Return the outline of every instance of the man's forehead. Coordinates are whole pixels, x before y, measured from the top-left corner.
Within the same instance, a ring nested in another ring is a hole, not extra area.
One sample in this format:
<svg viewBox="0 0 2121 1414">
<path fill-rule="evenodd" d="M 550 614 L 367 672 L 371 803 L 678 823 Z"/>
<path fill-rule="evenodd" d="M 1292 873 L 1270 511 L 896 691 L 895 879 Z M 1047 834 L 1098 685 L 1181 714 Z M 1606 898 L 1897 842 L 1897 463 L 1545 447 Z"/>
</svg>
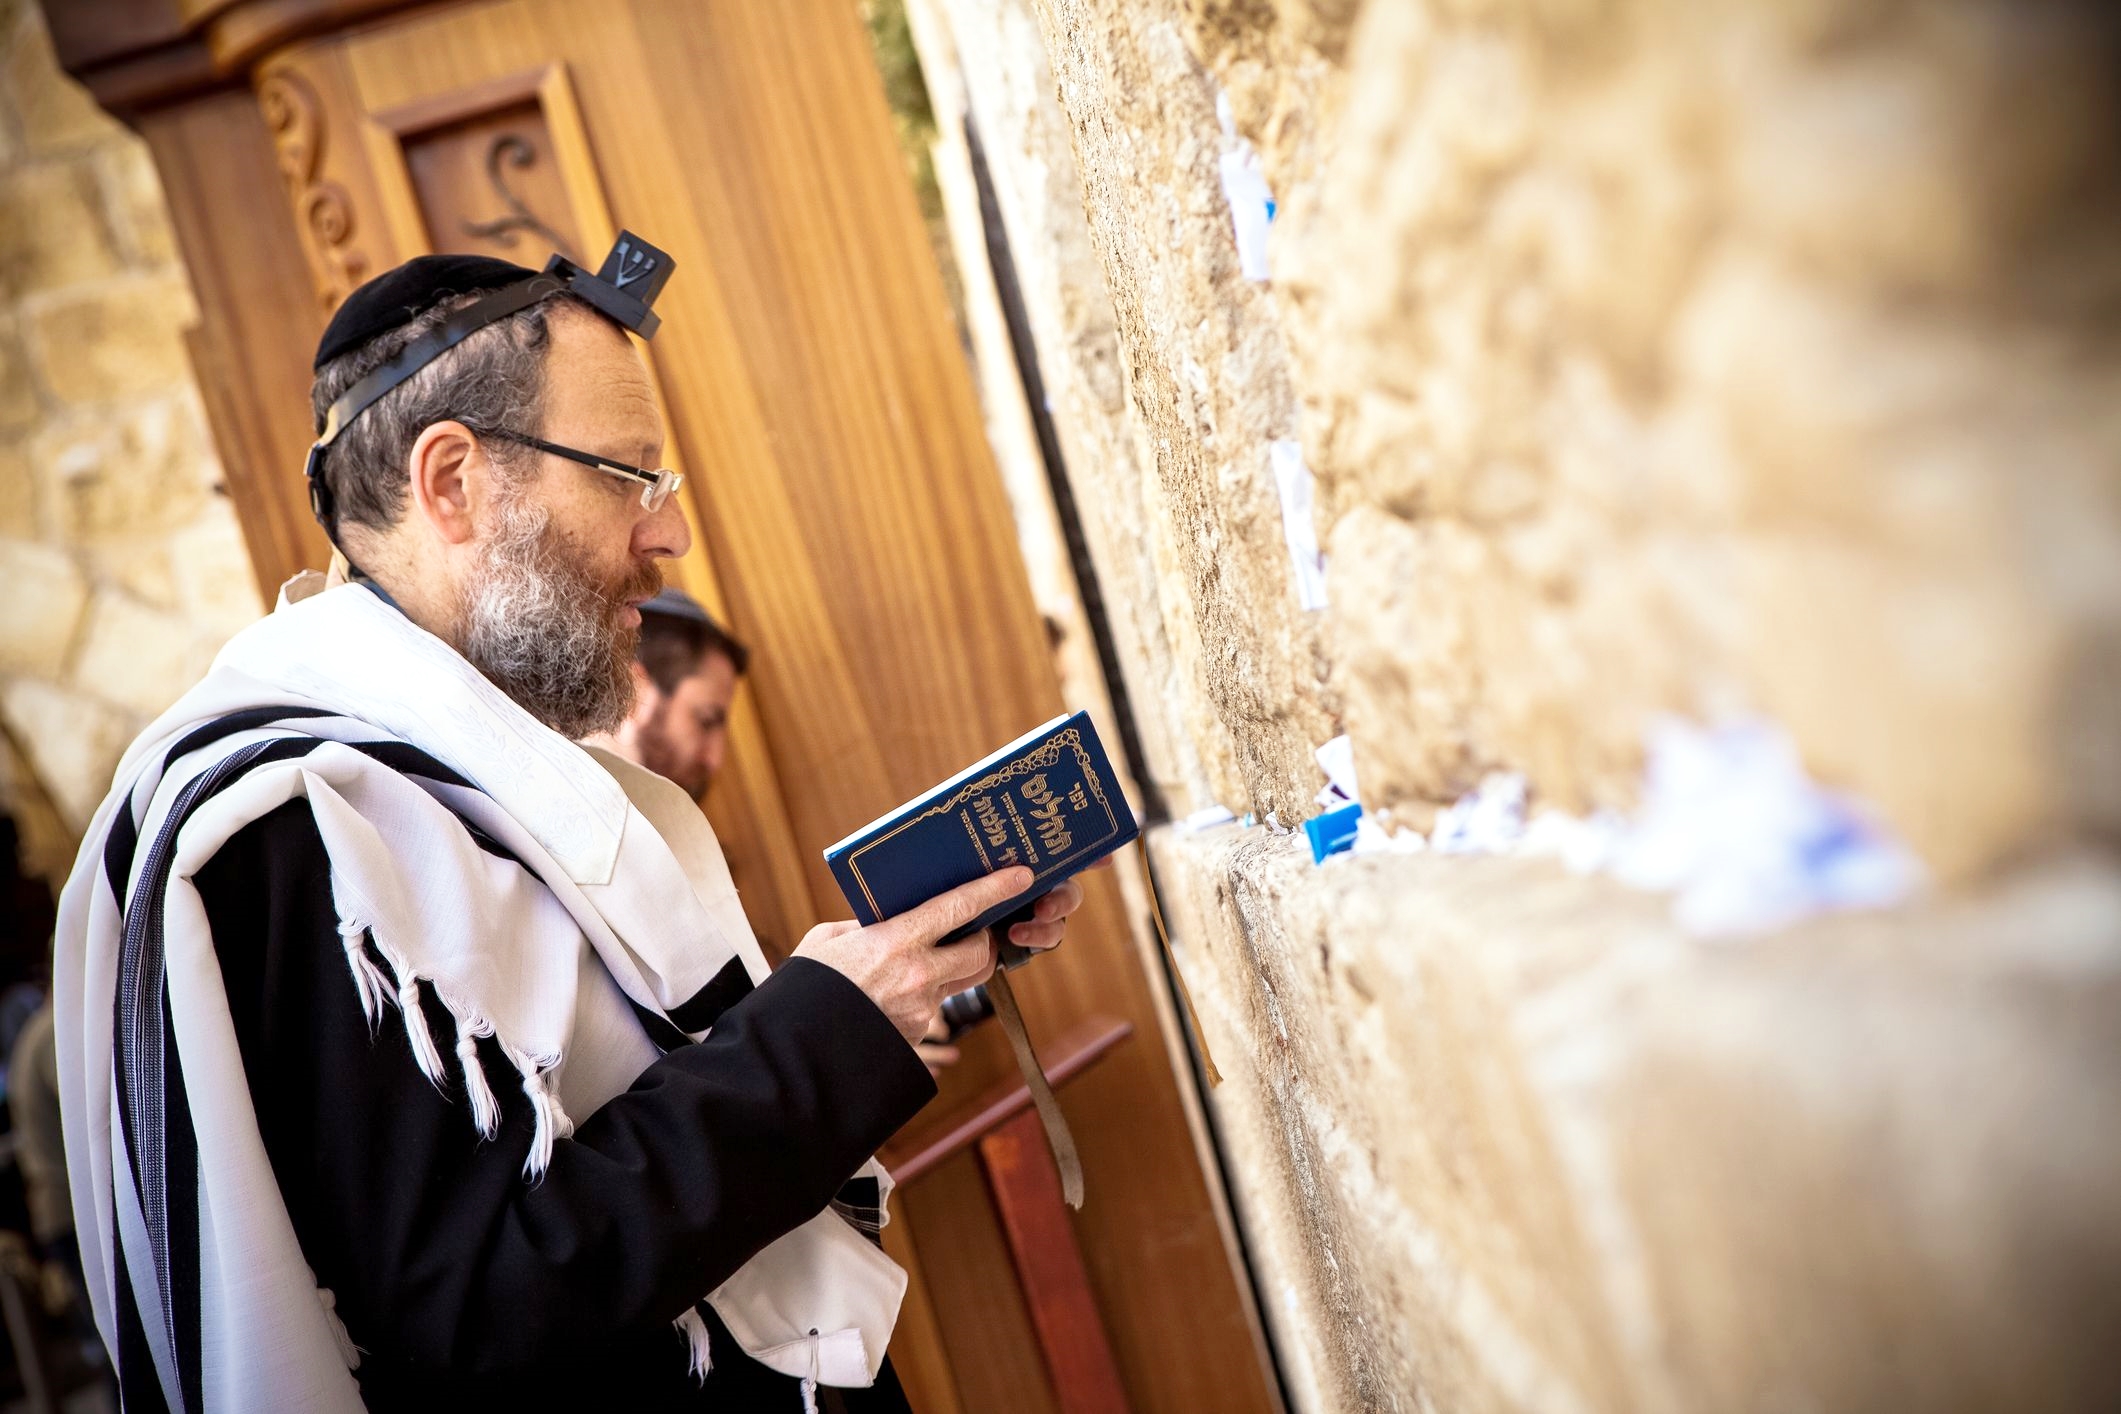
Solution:
<svg viewBox="0 0 2121 1414">
<path fill-rule="evenodd" d="M 587 416 L 604 425 L 625 425 L 635 438 L 654 446 L 661 442 L 661 423 L 645 365 L 626 334 L 597 315 L 571 310 L 565 318 L 554 320 L 553 341 L 547 365 L 546 390 L 549 411 L 575 418 Z"/>
<path fill-rule="evenodd" d="M 699 663 L 681 685 L 701 697 L 710 699 L 726 695 L 732 691 L 737 675 L 733 659 L 718 647 L 710 645 L 703 650 Z"/>
</svg>

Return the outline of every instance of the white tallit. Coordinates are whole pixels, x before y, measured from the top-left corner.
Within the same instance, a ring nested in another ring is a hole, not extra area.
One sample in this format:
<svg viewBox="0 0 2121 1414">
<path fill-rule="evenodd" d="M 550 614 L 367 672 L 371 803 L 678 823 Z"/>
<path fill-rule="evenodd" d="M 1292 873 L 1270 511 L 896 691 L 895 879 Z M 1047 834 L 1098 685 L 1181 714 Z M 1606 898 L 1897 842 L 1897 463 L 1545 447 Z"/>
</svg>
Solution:
<svg viewBox="0 0 2121 1414">
<path fill-rule="evenodd" d="M 194 874 L 236 830 L 292 799 L 306 799 L 328 853 L 352 990 L 371 1018 L 405 1025 L 420 1067 L 462 1098 L 466 1121 L 491 1134 L 499 1116 L 492 1086 L 519 1084 L 531 1098 L 537 1127 L 526 1181 L 534 1180 L 572 1125 L 621 1092 L 659 1055 L 627 1000 L 667 1015 L 738 958 L 754 984 L 767 972 L 709 825 L 677 787 L 619 759 L 585 750 L 539 724 L 449 648 L 362 587 L 343 585 L 288 603 L 229 642 L 204 680 L 145 731 L 126 754 L 61 900 L 54 984 L 66 1151 L 87 1287 L 105 1340 L 118 1350 L 113 1300 L 128 1280 L 169 1406 L 234 1411 L 360 1409 L 354 1351 L 305 1263 L 261 1141 Z M 767 1247 L 706 1298 L 747 1353 L 782 1373 L 844 1387 L 873 1382 L 906 1284 L 903 1272 L 830 1209 Z M 159 1045 L 184 1091 L 196 1152 L 196 1190 L 137 1181 L 143 1142 L 159 1161 L 164 1139 L 136 1136 L 129 1164 L 117 1084 Z M 253 707 L 311 712 L 225 737 L 164 765 L 164 757 L 194 729 Z M 404 775 L 347 743 L 406 742 L 458 773 L 477 789 Z M 456 1037 L 430 1037 L 413 988 L 427 980 L 459 1024 Z M 103 842 L 136 825 L 139 849 L 125 852 L 129 905 L 111 885 Z M 519 1073 L 483 1075 L 474 1042 L 494 1036 Z M 174 1230 L 190 1248 L 195 1215 L 197 1302 L 178 1289 L 190 1262 L 167 1251 Z M 520 859 L 536 878 L 478 848 L 460 814 Z M 144 996 L 160 972 L 167 1006 L 127 1005 L 120 982 Z M 689 1311 L 679 1319 L 704 1370 L 705 1325 Z M 157 897 L 141 873 L 158 849 L 167 877 Z M 365 934 L 391 968 L 388 976 L 359 945 Z M 118 1041 L 136 1047 L 132 1067 L 113 1061 Z M 180 1352 L 196 1350 L 197 1371 L 179 1371 Z M 180 1340 L 176 1312 L 196 1325 Z"/>
</svg>

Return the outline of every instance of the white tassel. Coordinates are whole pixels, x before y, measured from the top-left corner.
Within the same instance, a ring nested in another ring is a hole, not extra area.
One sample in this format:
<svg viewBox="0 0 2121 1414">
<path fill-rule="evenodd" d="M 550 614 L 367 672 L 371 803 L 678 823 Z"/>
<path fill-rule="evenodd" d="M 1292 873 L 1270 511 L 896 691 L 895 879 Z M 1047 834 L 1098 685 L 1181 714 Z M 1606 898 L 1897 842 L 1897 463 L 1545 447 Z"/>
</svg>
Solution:
<svg viewBox="0 0 2121 1414">
<path fill-rule="evenodd" d="M 422 1072 L 438 1090 L 444 1089 L 443 1063 L 428 1026 L 418 994 L 418 977 L 403 954 L 377 940 L 378 950 L 382 952 L 397 978 L 397 997 L 408 1038 L 417 1064 Z"/>
<path fill-rule="evenodd" d="M 455 1046 L 475 1126 L 483 1138 L 492 1139 L 497 1132 L 499 1119 L 498 1101 L 485 1075 L 477 1054 L 477 1039 L 494 1034 L 491 1023 L 475 1017 L 467 1011 L 457 1012 L 457 1041 Z"/>
<path fill-rule="evenodd" d="M 690 1307 L 672 1324 L 687 1337 L 690 1347 L 689 1372 L 703 1385 L 711 1369 L 712 1361 L 711 1340 L 708 1328 L 696 1307 Z"/>
<path fill-rule="evenodd" d="M 800 1389 L 803 1405 L 804 1414 L 817 1414 L 816 1391 L 819 1380 L 819 1358 L 820 1350 L 818 1332 L 813 1328 L 810 1332 L 810 1353 L 811 1373 L 800 1382 Z"/>
<path fill-rule="evenodd" d="M 524 1177 L 534 1184 L 541 1180 L 549 1166 L 561 1116 L 558 1111 L 558 1104 L 544 1073 L 539 1070 L 537 1060 L 523 1053 L 503 1046 L 522 1077 L 522 1088 L 533 1109 L 534 1128 L 531 1146 L 523 1168 Z"/>
<path fill-rule="evenodd" d="M 369 957 L 364 944 L 368 930 L 365 924 L 349 918 L 340 920 L 339 932 L 363 1011 L 372 1034 L 380 1022 L 385 1001 L 394 990 L 388 979 Z"/>
<path fill-rule="evenodd" d="M 316 1294 L 327 1324 L 346 1367 L 350 1370 L 358 1369 L 360 1364 L 360 1351 L 336 1313 L 334 1293 L 327 1288 L 317 1287 Z"/>
</svg>

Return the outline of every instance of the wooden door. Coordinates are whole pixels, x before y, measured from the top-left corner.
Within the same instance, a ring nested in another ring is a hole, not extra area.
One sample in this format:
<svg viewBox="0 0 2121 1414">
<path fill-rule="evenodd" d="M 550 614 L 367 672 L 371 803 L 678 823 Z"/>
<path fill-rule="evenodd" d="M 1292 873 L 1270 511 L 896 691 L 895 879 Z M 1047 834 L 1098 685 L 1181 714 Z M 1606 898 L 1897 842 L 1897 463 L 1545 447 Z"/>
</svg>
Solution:
<svg viewBox="0 0 2121 1414">
<path fill-rule="evenodd" d="M 593 264 L 622 224 L 673 253 L 679 269 L 657 306 L 665 321 L 650 351 L 697 546 L 674 573 L 755 647 L 711 813 L 761 935 L 785 951 L 816 921 L 847 914 L 818 853 L 823 846 L 1060 710 L 1059 692 L 965 366 L 852 0 L 514 0 L 409 6 L 368 0 L 50 0 L 62 56 L 150 138 L 203 308 L 193 350 L 261 581 L 270 585 L 322 555 L 300 493 L 308 355 L 328 310 L 360 281 L 424 250 L 478 250 L 537 266 L 556 245 Z M 1052 1038 L 1096 1015 L 1124 1019 L 1135 1032 L 1068 1090 L 1090 1197 L 1072 1223 L 1129 1400 L 1147 1411 L 1256 1410 L 1275 1406 L 1245 1288 L 1217 1215 L 1152 989 L 1111 878 L 1096 874 L 1067 948 L 1017 974 L 1033 1038 Z M 916 1272 L 899 1362 L 926 1408 L 1050 1408 L 1045 1377 L 994 1211 L 968 1158 L 908 1186 L 897 1203 Z M 1011 1068 L 1003 1037 L 977 1032 L 932 1110 L 967 1105 Z M 132 25 L 83 26 L 80 11 L 99 7 Z"/>
</svg>

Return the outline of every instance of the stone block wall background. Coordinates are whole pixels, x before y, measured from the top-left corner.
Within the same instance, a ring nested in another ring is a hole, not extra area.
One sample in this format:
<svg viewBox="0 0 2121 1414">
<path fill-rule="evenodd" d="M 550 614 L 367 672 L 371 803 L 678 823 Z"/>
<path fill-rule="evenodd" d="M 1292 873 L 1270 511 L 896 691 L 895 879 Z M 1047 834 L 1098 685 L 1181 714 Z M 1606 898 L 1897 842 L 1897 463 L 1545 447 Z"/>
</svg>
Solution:
<svg viewBox="0 0 2121 1414">
<path fill-rule="evenodd" d="M 1215 804 L 1258 823 L 1152 834 L 1165 908 L 1224 1083 L 1207 1098 L 1290 1397 L 1301 1410 L 2102 1410 L 2121 1393 L 2121 855 L 2121 20 L 2095 2 L 1546 0 L 908 0 L 940 123 L 938 179 L 956 209 L 949 124 L 968 120 L 986 154 L 1047 397 L 1147 759 L 1145 793 L 1172 820 Z M 1420 831 L 1492 771 L 1521 773 L 1535 809 L 1639 811 L 1647 730 L 1663 715 L 1779 725 L 1815 781 L 1861 801 L 1921 859 L 1928 885 L 1902 906 L 1717 940 L 1678 927 L 1669 899 L 1523 855 L 1364 854 L 1315 865 L 1288 827 L 1316 811 L 1316 747 L 1346 731 L 1371 815 Z M 1316 477 L 1329 606 L 1300 607 L 1267 447 L 1295 438 Z M 1243 275 L 1219 166 L 1249 146 L 1278 204 L 1264 283 Z M 1013 477 L 1034 559 L 1052 509 Z M 991 414 L 1010 394 L 982 356 Z"/>
<path fill-rule="evenodd" d="M 29 871 L 61 881 L 79 835 L 130 738 L 201 674 L 221 642 L 262 610 L 198 401 L 182 333 L 196 317 L 151 162 L 142 145 L 59 70 L 36 6 L 0 4 L 0 723 L 5 729 L 0 795 L 24 831 Z"/>
</svg>

